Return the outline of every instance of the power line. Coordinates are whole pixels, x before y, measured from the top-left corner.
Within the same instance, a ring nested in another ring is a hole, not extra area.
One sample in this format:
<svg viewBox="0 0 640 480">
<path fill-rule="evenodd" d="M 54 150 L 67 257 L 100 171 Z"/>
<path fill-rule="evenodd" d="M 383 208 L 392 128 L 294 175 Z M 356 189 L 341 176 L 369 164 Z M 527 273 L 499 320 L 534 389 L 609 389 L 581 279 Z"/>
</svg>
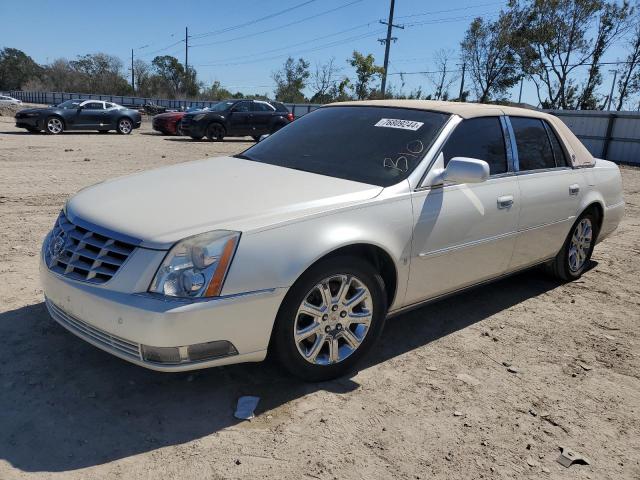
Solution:
<svg viewBox="0 0 640 480">
<path fill-rule="evenodd" d="M 420 16 L 424 16 L 436 14 L 447 13 L 466 10 L 488 6 L 501 5 L 506 5 L 505 2 L 494 2 L 490 3 L 486 3 L 450 9 L 420 13 L 412 14 L 401 16 L 395 17 L 399 19 L 404 18 L 408 18 Z"/>
<path fill-rule="evenodd" d="M 276 17 L 284 14 L 312 3 L 317 0 L 307 0 L 303 2 L 293 6 L 271 14 L 239 24 L 228 27 L 199 34 L 193 35 L 192 38 L 196 39 L 203 38 L 209 36 L 217 35 L 248 26 L 252 25 L 256 23 Z"/>
<path fill-rule="evenodd" d="M 223 40 L 208 43 L 196 44 L 190 46 L 190 48 L 215 45 L 229 43 L 238 40 L 242 40 L 263 34 L 275 31 L 291 26 L 299 24 L 304 22 L 342 9 L 363 1 L 364 0 L 356 0 L 340 6 L 291 22 L 264 30 Z"/>
</svg>

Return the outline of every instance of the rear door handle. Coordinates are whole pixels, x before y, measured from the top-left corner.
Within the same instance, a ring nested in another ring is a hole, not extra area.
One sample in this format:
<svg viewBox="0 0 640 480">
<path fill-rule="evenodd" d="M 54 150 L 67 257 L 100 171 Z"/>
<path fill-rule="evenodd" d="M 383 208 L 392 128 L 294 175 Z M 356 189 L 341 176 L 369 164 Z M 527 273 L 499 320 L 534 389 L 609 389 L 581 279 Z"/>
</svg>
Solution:
<svg viewBox="0 0 640 480">
<path fill-rule="evenodd" d="M 513 195 L 502 195 L 504 196 L 499 196 L 497 199 L 498 208 L 501 209 L 509 208 L 513 205 L 514 201 Z"/>
<path fill-rule="evenodd" d="M 577 184 L 573 184 L 569 186 L 569 194 L 572 195 L 578 195 L 580 190 L 580 186 Z"/>
</svg>

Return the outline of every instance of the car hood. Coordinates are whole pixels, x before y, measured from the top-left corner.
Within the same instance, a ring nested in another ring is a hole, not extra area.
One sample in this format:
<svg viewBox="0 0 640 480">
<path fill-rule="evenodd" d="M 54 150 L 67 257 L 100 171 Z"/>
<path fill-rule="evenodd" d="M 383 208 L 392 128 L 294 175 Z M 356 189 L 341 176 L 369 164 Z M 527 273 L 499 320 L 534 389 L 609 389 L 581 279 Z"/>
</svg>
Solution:
<svg viewBox="0 0 640 480">
<path fill-rule="evenodd" d="M 166 248 L 180 239 L 210 230 L 225 229 L 245 232 L 266 228 L 340 207 L 356 204 L 375 197 L 382 191 L 380 187 L 232 157 L 219 157 L 175 165 L 107 181 L 82 190 L 68 201 L 66 209 L 70 220 L 100 227 L 140 240 L 142 244 L 154 248 Z"/>
<path fill-rule="evenodd" d="M 16 113 L 16 114 L 21 113 L 19 114 L 38 113 L 42 113 L 47 111 L 51 111 L 51 108 L 25 108 L 27 109 L 22 109 L 17 112 Z"/>
</svg>

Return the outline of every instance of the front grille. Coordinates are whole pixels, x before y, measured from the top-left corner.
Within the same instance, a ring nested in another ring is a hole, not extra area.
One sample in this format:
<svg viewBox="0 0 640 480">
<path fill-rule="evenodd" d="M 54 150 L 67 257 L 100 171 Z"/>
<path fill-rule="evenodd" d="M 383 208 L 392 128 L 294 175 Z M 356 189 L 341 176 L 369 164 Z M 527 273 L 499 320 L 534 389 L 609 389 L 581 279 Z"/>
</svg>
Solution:
<svg viewBox="0 0 640 480">
<path fill-rule="evenodd" d="M 118 271 L 133 251 L 135 246 L 92 231 L 78 225 L 71 223 L 63 212 L 61 212 L 48 239 L 48 243 L 45 247 L 45 261 L 49 269 L 58 274 L 77 280 L 98 284 L 102 284 L 110 280 Z"/>
<path fill-rule="evenodd" d="M 49 312 L 53 319 L 72 332 L 80 337 L 94 342 L 104 347 L 108 350 L 115 350 L 124 355 L 130 358 L 140 360 L 140 345 L 138 344 L 106 332 L 68 314 L 48 299 L 46 299 L 46 305 Z"/>
</svg>

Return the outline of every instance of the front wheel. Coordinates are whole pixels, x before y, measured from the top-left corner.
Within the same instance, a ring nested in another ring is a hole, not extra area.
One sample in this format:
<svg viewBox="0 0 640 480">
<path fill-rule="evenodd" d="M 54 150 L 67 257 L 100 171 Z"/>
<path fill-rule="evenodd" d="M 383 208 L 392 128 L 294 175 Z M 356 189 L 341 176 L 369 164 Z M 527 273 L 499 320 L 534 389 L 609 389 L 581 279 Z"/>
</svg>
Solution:
<svg viewBox="0 0 640 480">
<path fill-rule="evenodd" d="M 64 123 L 60 118 L 56 117 L 49 117 L 45 123 L 45 132 L 49 134 L 56 135 L 62 133 L 64 130 Z"/>
<path fill-rule="evenodd" d="M 560 279 L 564 281 L 571 281 L 579 278 L 586 269 L 589 264 L 595 243 L 597 234 L 596 219 L 592 212 L 587 212 L 580 216 L 573 226 L 561 250 L 557 255 L 550 266 L 553 274 Z"/>
<path fill-rule="evenodd" d="M 304 273 L 290 289 L 279 311 L 274 329 L 273 347 L 280 362 L 289 372 L 307 381 L 321 381 L 338 377 L 350 371 L 354 366 L 370 349 L 382 333 L 387 309 L 385 286 L 380 274 L 367 262 L 353 257 L 336 257 L 319 262 Z"/>
<path fill-rule="evenodd" d="M 119 134 L 127 135 L 131 133 L 133 129 L 133 124 L 131 120 L 127 118 L 123 118 L 118 121 L 117 130 Z"/>
<path fill-rule="evenodd" d="M 220 124 L 215 122 L 210 124 L 207 128 L 206 134 L 207 138 L 211 141 L 222 141 L 224 137 L 225 133 L 224 127 Z"/>
</svg>

